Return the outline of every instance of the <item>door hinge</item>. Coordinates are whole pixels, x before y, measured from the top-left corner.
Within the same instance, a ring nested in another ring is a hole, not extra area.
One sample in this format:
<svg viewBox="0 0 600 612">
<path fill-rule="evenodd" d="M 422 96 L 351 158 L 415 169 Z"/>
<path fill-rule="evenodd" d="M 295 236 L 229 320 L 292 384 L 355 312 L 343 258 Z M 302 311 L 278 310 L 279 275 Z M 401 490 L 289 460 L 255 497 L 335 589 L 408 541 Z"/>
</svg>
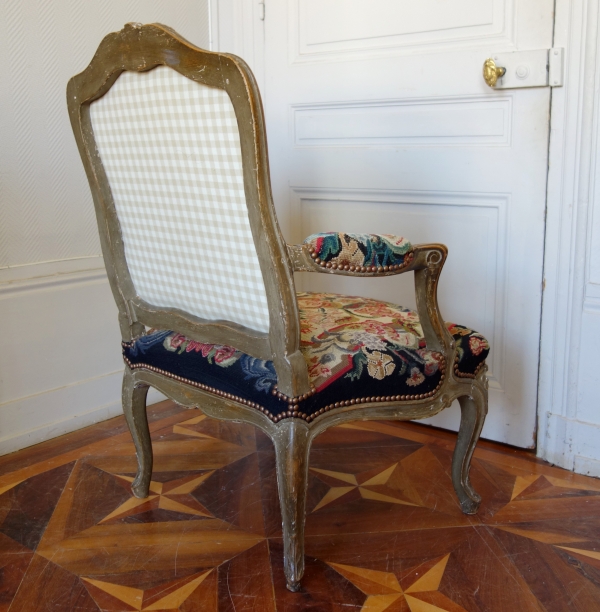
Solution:
<svg viewBox="0 0 600 612">
<path fill-rule="evenodd" d="M 559 48 L 545 49 L 493 54 L 491 57 L 498 69 L 505 69 L 504 74 L 495 82 L 494 89 L 506 89 L 532 87 L 559 87 L 563 85 L 564 77 L 564 48 Z"/>
<path fill-rule="evenodd" d="M 549 85 L 553 87 L 558 87 L 563 86 L 564 80 L 564 48 L 553 48 L 549 50 L 548 62 L 549 80 Z"/>
<path fill-rule="evenodd" d="M 262 1 L 260 2 L 259 3 L 259 16 L 260 20 L 265 20 L 265 3 L 266 2 Z"/>
</svg>

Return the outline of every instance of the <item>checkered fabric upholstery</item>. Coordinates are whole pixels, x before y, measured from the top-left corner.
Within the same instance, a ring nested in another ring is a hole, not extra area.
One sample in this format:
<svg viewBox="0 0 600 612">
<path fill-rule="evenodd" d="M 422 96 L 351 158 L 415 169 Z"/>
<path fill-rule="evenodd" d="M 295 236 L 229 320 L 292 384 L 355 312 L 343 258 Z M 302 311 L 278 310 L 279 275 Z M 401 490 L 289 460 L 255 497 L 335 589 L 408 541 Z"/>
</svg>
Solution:
<svg viewBox="0 0 600 612">
<path fill-rule="evenodd" d="M 270 328 L 265 288 L 250 227 L 244 189 L 240 140 L 233 106 L 226 91 L 195 83 L 164 65 L 145 73 L 123 72 L 107 94 L 91 104 L 91 119 L 100 156 L 107 173 L 122 231 L 128 267 L 138 295 L 153 306 L 178 308 L 208 320 L 226 319 L 265 333 Z"/>
</svg>

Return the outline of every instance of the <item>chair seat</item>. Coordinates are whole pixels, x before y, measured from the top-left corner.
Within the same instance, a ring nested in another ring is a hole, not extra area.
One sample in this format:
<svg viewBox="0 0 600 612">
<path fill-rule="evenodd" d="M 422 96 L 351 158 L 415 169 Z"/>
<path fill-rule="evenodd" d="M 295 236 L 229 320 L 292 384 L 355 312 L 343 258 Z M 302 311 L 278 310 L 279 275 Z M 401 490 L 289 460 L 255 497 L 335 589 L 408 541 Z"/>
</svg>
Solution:
<svg viewBox="0 0 600 612">
<path fill-rule="evenodd" d="M 197 342 L 173 331 L 155 330 L 129 344 L 123 344 L 124 359 L 132 369 L 145 368 L 222 396 L 226 396 L 258 409 L 274 421 L 293 416 L 310 421 L 317 415 L 340 407 L 370 402 L 413 401 L 433 396 L 440 388 L 448 370 L 443 354 L 427 349 L 417 313 L 397 305 L 372 299 L 325 293 L 299 293 L 297 297 L 301 324 L 301 349 L 307 363 L 313 392 L 297 398 L 290 398 L 277 391 L 277 379 L 273 363 L 255 358 L 232 347 Z M 460 325 L 446 323 L 457 345 L 457 361 L 453 364 L 455 376 L 462 378 L 475 378 L 489 352 L 488 342 L 481 334 Z"/>
</svg>

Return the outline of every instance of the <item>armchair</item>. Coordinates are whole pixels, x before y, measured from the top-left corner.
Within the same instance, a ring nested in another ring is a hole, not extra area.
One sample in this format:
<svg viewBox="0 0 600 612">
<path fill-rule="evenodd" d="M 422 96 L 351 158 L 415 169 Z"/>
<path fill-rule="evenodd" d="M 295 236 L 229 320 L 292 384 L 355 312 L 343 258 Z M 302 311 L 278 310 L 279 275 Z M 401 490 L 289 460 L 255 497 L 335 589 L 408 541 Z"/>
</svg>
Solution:
<svg viewBox="0 0 600 612">
<path fill-rule="evenodd" d="M 71 123 L 92 191 L 109 282 L 118 308 L 125 366 L 122 397 L 123 408 L 136 448 L 139 469 L 131 488 L 136 497 L 147 497 L 152 470 L 152 449 L 146 414 L 146 395 L 150 385 L 184 406 L 200 408 L 208 416 L 245 422 L 262 429 L 274 442 L 283 527 L 285 576 L 289 590 L 297 590 L 304 571 L 304 528 L 309 452 L 312 440 L 329 427 L 357 419 L 416 419 L 432 416 L 458 399 L 463 413 L 452 465 L 452 480 L 463 512 L 474 514 L 481 500 L 469 482 L 469 464 L 487 412 L 486 358 L 490 347 L 480 333 L 443 321 L 437 301 L 437 285 L 448 251 L 442 244 L 415 245 L 397 236 L 330 233 L 309 236 L 302 245 L 287 246 L 279 230 L 271 195 L 264 121 L 260 96 L 251 71 L 239 57 L 200 50 L 163 25 L 127 24 L 122 31 L 105 36 L 89 66 L 69 81 L 67 95 Z M 378 277 L 414 272 L 418 312 L 377 300 L 331 294 L 295 293 L 294 271 Z"/>
</svg>

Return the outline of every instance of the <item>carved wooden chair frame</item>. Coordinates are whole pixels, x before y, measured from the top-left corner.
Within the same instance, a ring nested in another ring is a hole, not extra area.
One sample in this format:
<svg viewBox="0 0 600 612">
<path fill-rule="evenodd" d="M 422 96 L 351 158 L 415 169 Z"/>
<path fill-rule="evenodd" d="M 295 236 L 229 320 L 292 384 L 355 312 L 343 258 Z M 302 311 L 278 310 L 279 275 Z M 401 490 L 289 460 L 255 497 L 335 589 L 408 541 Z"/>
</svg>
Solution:
<svg viewBox="0 0 600 612">
<path fill-rule="evenodd" d="M 236 56 L 199 49 L 162 24 L 127 24 L 122 31 L 106 35 L 88 67 L 70 80 L 66 91 L 71 122 L 93 195 L 104 259 L 112 292 L 117 303 L 122 340 L 127 344 L 145 333 L 145 327 L 175 330 L 196 341 L 233 346 L 256 358 L 273 361 L 277 375 L 279 391 L 293 399 L 310 392 L 307 365 L 300 350 L 300 328 L 293 273 L 303 271 L 361 277 L 382 277 L 414 271 L 417 308 L 428 349 L 441 352 L 449 366 L 436 393 L 407 401 L 379 397 L 359 405 L 349 402 L 307 420 L 291 416 L 275 422 L 262 413 L 223 394 L 217 395 L 144 368 L 132 369 L 125 367 L 122 396 L 123 408 L 136 448 L 139 470 L 131 488 L 137 497 L 147 497 L 152 469 L 152 449 L 146 414 L 146 395 L 150 385 L 181 405 L 200 408 L 207 416 L 252 424 L 267 434 L 274 442 L 283 527 L 285 576 L 289 590 L 297 590 L 304 571 L 304 525 L 309 456 L 312 439 L 330 427 L 354 420 L 388 419 L 407 420 L 431 417 L 458 399 L 461 407 L 461 422 L 452 464 L 452 481 L 464 513 L 475 514 L 481 500 L 468 481 L 471 459 L 487 413 L 487 382 L 485 365 L 472 377 L 460 376 L 453 366 L 457 358 L 455 343 L 443 321 L 437 301 L 438 280 L 448 252 L 442 244 L 415 245 L 412 250 L 412 259 L 400 269 L 333 269 L 314 259 L 307 245 L 287 246 L 278 226 L 271 192 L 265 128 L 261 99 L 254 77 L 245 62 Z M 106 172 L 98 153 L 90 116 L 90 104 L 105 94 L 123 71 L 147 71 L 164 64 L 195 82 L 225 90 L 232 101 L 240 132 L 245 191 L 250 224 L 264 280 L 270 317 L 270 330 L 265 334 L 228 321 L 206 321 L 180 310 L 153 306 L 137 296 L 126 261 L 122 234 Z"/>
</svg>

